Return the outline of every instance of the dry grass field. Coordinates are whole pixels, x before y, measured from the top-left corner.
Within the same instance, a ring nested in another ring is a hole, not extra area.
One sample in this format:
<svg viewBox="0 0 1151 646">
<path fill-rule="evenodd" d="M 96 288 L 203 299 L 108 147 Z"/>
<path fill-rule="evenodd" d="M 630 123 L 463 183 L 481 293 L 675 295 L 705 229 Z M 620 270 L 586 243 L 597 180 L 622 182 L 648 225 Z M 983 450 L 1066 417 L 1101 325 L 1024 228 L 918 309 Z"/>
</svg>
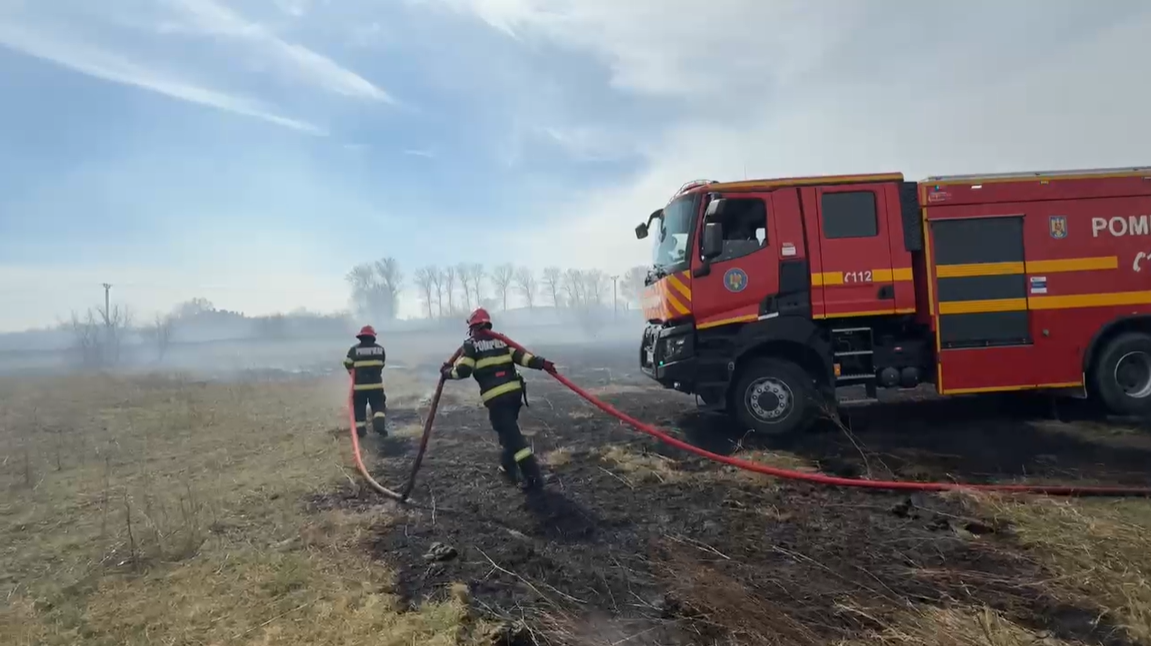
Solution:
<svg viewBox="0 0 1151 646">
<path fill-rule="evenodd" d="M 464 608 L 458 601 L 430 604 L 409 613 L 391 592 L 392 573 L 361 547 L 366 531 L 380 519 L 381 509 L 309 511 L 307 497 L 346 483 L 350 475 L 344 402 L 343 380 L 217 383 L 158 377 L 77 377 L 43 380 L 7 379 L 0 383 L 0 605 L 0 642 L 7 644 L 453 644 L 468 637 Z M 405 393 L 400 385 L 393 396 L 402 403 Z"/>
<path fill-rule="evenodd" d="M 346 383 L 338 377 L 228 383 L 169 376 L 84 376 L 0 380 L 0 638 L 4 645 L 539 644 L 790 644 L 913 645 L 1151 644 L 1151 502 L 1140 500 L 1014 498 L 982 495 L 906 496 L 810 487 L 737 473 L 657 445 L 602 416 L 538 375 L 530 375 L 532 404 L 522 422 L 553 478 L 546 497 L 534 501 L 500 484 L 494 471 L 497 450 L 471 383 L 451 385 L 416 495 L 439 510 L 396 508 L 360 488 L 351 465 L 345 407 Z M 788 467 L 876 478 L 1151 483 L 1151 441 L 1142 429 L 1094 421 L 1054 422 L 1040 410 L 998 411 L 986 401 L 915 405 L 863 416 L 851 436 L 828 428 L 786 445 L 757 445 L 753 438 L 727 438 L 683 398 L 653 389 L 629 373 L 628 358 L 590 352 L 555 357 L 561 368 L 623 409 L 726 451 Z M 394 482 L 407 468 L 429 384 L 399 373 L 388 388 L 400 450 L 378 457 L 373 438 L 366 442 L 372 469 Z M 424 556 L 432 542 L 450 544 L 460 555 L 431 565 Z"/>
</svg>

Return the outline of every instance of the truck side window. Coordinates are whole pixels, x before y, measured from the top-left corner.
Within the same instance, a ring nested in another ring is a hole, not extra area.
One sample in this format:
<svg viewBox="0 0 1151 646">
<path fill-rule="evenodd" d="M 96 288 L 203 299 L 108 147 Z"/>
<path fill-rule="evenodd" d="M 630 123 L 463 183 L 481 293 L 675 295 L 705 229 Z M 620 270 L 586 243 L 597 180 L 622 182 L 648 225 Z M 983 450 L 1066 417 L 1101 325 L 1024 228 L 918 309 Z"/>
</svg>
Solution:
<svg viewBox="0 0 1151 646">
<path fill-rule="evenodd" d="M 870 191 L 858 191 L 854 192 L 843 192 L 823 193 L 821 202 L 822 218 L 824 237 L 828 239 L 872 237 L 878 235 L 878 220 L 875 194 Z"/>
<path fill-rule="evenodd" d="M 724 237 L 723 253 L 715 261 L 730 260 L 750 254 L 766 246 L 767 214 L 766 204 L 762 199 L 746 198 L 727 198 L 723 214 L 716 221 L 722 225 Z"/>
</svg>

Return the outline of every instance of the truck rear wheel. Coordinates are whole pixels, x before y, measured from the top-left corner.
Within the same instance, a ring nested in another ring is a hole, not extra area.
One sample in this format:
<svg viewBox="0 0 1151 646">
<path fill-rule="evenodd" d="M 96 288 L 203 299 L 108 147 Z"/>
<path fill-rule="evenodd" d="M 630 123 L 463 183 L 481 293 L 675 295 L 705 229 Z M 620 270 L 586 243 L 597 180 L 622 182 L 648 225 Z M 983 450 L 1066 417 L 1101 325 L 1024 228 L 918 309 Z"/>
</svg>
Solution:
<svg viewBox="0 0 1151 646">
<path fill-rule="evenodd" d="M 1120 415 L 1151 414 L 1151 336 L 1136 331 L 1119 335 L 1110 341 L 1099 354 L 1091 374 L 1092 388 L 1110 413 Z"/>
<path fill-rule="evenodd" d="M 754 359 L 742 372 L 732 394 L 733 414 L 742 426 L 763 434 L 782 435 L 805 429 L 817 413 L 816 391 L 811 377 L 800 367 L 792 362 L 772 358 Z"/>
</svg>

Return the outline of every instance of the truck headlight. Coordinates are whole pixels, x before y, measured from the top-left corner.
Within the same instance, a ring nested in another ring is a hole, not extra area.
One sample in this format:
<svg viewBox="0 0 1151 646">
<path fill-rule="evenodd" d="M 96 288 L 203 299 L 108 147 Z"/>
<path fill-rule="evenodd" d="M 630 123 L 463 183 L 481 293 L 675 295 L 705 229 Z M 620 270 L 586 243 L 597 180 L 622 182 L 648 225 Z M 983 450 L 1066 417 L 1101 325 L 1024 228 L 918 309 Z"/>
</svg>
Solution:
<svg viewBox="0 0 1151 646">
<path fill-rule="evenodd" d="M 665 340 L 664 350 L 662 359 L 664 363 L 670 362 L 684 358 L 690 354 L 691 348 L 689 335 L 679 335 L 681 336 L 670 337 Z"/>
</svg>

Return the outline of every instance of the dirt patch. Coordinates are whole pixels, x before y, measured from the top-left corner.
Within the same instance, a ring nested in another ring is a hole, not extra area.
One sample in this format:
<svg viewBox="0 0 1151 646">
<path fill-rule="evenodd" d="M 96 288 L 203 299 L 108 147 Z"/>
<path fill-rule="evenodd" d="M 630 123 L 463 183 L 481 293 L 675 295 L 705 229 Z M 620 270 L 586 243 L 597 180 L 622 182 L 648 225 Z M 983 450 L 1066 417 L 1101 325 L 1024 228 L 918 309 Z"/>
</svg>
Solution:
<svg viewBox="0 0 1151 646">
<path fill-rule="evenodd" d="M 1079 594 L 1015 534 L 1012 523 L 954 496 L 908 496 L 826 488 L 754 478 L 734 478 L 719 466 L 655 443 L 602 415 L 571 415 L 586 409 L 575 396 L 532 373 L 533 404 L 521 417 L 537 453 L 564 456 L 547 464 L 552 478 L 545 493 L 529 496 L 502 483 L 496 472 L 498 447 L 481 409 L 442 411 L 416 494 L 429 506 L 379 521 L 369 542 L 374 555 L 397 571 L 396 593 L 412 605 L 453 598 L 452 584 L 467 583 L 472 607 L 485 618 L 527 622 L 529 643 L 570 644 L 600 641 L 651 644 L 822 644 L 836 641 L 893 643 L 903 635 L 923 635 L 923 625 L 999 626 L 1002 634 L 1108 645 L 1136 643 L 1115 614 Z M 727 436 L 712 419 L 696 414 L 689 398 L 650 389 L 606 396 L 618 408 L 680 432 L 713 451 L 755 451 L 762 459 L 857 476 L 868 474 L 992 481 L 1028 478 L 1148 482 L 1148 474 L 1131 470 L 1147 458 L 1093 444 L 1075 434 L 1046 432 L 1033 416 L 961 416 L 946 403 L 928 402 L 894 413 L 875 413 L 848 429 L 829 428 L 783 446 Z M 583 363 L 567 361 L 564 368 L 579 383 L 621 379 L 624 369 L 581 371 Z M 377 459 L 374 468 L 392 478 L 407 471 L 407 455 L 391 454 Z M 452 547 L 454 559 L 429 561 L 425 556 L 434 542 Z M 587 353 L 580 360 L 591 366 L 614 359 Z"/>
</svg>

